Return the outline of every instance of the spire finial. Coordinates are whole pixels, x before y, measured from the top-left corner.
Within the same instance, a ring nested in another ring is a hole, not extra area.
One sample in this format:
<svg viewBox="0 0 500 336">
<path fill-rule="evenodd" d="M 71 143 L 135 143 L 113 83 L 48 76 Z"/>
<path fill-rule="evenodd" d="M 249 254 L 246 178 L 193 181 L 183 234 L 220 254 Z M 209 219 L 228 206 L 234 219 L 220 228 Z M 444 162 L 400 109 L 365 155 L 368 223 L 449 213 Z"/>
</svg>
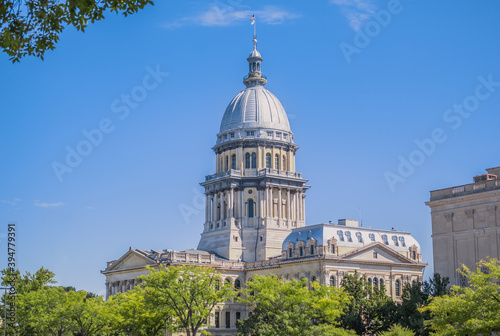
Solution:
<svg viewBox="0 0 500 336">
<path fill-rule="evenodd" d="M 249 71 L 248 75 L 244 79 L 244 84 L 248 87 L 259 85 L 265 85 L 267 82 L 266 77 L 262 75 L 261 68 L 262 57 L 257 50 L 257 38 L 255 24 L 255 14 L 253 14 L 251 18 L 251 23 L 254 27 L 253 45 L 253 51 L 247 59 L 249 63 Z"/>
</svg>

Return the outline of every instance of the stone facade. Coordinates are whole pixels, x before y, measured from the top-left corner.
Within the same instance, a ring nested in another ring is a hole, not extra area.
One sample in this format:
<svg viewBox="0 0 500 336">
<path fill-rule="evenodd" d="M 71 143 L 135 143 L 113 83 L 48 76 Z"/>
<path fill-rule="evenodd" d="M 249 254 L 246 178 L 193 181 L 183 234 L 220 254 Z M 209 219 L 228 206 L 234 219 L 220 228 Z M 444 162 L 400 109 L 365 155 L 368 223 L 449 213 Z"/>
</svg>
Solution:
<svg viewBox="0 0 500 336">
<path fill-rule="evenodd" d="M 207 176 L 201 184 L 205 189 L 206 201 L 205 221 L 198 249 L 184 251 L 131 249 L 119 259 L 108 263 L 105 271 L 107 296 L 129 290 L 138 284 L 137 277 L 148 273 L 147 267 L 186 265 L 196 265 L 212 267 L 221 273 L 221 281 L 230 281 L 238 289 L 254 276 L 274 274 L 285 280 L 306 278 L 309 284 L 315 281 L 332 286 L 340 286 L 345 275 L 356 272 L 366 275 L 375 287 L 385 284 L 387 293 L 395 300 L 400 300 L 403 286 L 407 283 L 422 281 L 424 267 L 419 244 L 409 233 L 405 232 L 361 228 L 357 221 L 344 219 L 335 224 L 321 224 L 306 226 L 305 195 L 308 188 L 302 174 L 295 171 L 295 155 L 298 148 L 294 141 L 285 111 L 277 98 L 263 87 L 268 82 L 261 72 L 262 58 L 256 47 L 254 38 L 254 49 L 248 58 L 250 74 L 243 80 L 246 88 L 235 97 L 225 111 L 214 149 L 216 157 L 215 174 Z M 219 305 L 211 318 L 209 331 L 215 336 L 236 335 L 235 320 L 248 316 L 246 307 L 233 301 Z"/>
<path fill-rule="evenodd" d="M 474 183 L 443 189 L 431 191 L 430 201 L 426 203 L 431 209 L 434 267 L 434 271 L 450 278 L 451 285 L 467 286 L 466 279 L 457 271 L 464 265 L 475 270 L 476 263 L 488 257 L 495 258 L 500 258 L 500 224 L 498 220 L 500 204 L 500 167 L 487 169 L 487 174 L 475 176 Z"/>
</svg>

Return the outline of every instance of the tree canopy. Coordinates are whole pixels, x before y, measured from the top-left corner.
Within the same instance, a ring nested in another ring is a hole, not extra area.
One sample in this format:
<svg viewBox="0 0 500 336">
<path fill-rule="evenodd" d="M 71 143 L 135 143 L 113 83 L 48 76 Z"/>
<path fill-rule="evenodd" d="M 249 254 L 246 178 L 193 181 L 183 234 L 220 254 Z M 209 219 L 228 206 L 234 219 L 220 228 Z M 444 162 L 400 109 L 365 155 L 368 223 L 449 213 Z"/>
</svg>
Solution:
<svg viewBox="0 0 500 336">
<path fill-rule="evenodd" d="M 150 273 L 140 277 L 143 281 L 141 285 L 144 289 L 145 293 L 145 300 L 158 308 L 170 312 L 170 318 L 167 322 L 169 330 L 177 332 L 181 331 L 186 333 L 189 336 L 196 336 L 199 330 L 203 327 L 208 326 L 208 321 L 215 306 L 232 298 L 235 294 L 231 283 L 220 283 L 221 274 L 209 267 L 183 266 L 167 267 L 161 266 L 157 269 L 149 268 Z"/>
<path fill-rule="evenodd" d="M 500 261 L 496 259 L 492 259 L 479 262 L 475 271 L 473 271 L 464 266 L 461 271 L 462 275 L 468 279 L 470 287 L 465 287 L 453 286 L 449 294 L 439 297 L 435 297 L 426 308 L 422 310 L 430 312 L 432 319 L 428 322 L 437 335 L 452 335 L 456 336 L 467 335 L 490 335 L 493 333 L 499 334 L 500 328 Z"/>
<path fill-rule="evenodd" d="M 126 16 L 137 12 L 149 4 L 153 4 L 153 0 L 20 0 L 1 0 L 0 5 L 0 48 L 9 55 L 12 62 L 17 62 L 26 55 L 33 55 L 43 59 L 46 51 L 54 49 L 60 35 L 66 27 L 71 26 L 80 31 L 84 31 L 88 24 L 104 19 L 106 11 L 115 12 Z"/>
<path fill-rule="evenodd" d="M 238 321 L 237 327 L 239 335 L 286 336 L 305 335 L 312 331 L 313 323 L 336 325 L 338 320 L 349 301 L 349 296 L 341 289 L 331 286 L 323 286 L 316 282 L 311 285 L 312 289 L 307 288 L 307 280 L 304 279 L 300 281 L 295 280 L 287 281 L 279 280 L 275 275 L 265 276 L 255 275 L 252 280 L 247 282 L 243 295 L 237 300 L 248 305 L 252 312 L 247 318 Z M 323 331 L 315 330 L 317 334 Z"/>
</svg>

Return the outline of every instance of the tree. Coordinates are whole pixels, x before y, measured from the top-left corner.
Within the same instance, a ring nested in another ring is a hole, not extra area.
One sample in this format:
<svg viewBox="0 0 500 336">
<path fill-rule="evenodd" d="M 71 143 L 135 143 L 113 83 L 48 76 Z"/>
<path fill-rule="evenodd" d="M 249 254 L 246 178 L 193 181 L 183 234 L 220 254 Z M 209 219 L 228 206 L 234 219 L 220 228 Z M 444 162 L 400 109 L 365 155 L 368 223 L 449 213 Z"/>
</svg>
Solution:
<svg viewBox="0 0 500 336">
<path fill-rule="evenodd" d="M 149 4 L 153 4 L 153 0 L 42 0 L 1 0 L 0 5 L 0 48 L 9 55 L 12 62 L 17 62 L 26 55 L 34 55 L 43 59 L 46 51 L 54 49 L 61 33 L 66 27 L 71 26 L 80 31 L 84 31 L 88 24 L 104 19 L 104 12 L 109 11 L 119 13 L 125 16 L 135 13 Z"/>
<path fill-rule="evenodd" d="M 220 284 L 221 275 L 212 268 L 208 267 L 183 266 L 167 267 L 161 265 L 158 269 L 149 268 L 150 274 L 139 277 L 144 281 L 141 285 L 145 291 L 145 300 L 156 306 L 169 311 L 171 313 L 171 317 L 168 322 L 168 328 L 172 331 L 176 332 L 183 331 L 189 336 L 196 336 L 200 328 L 206 326 L 211 313 L 217 304 L 228 301 L 234 294 L 231 283 Z"/>
<path fill-rule="evenodd" d="M 397 325 L 394 325 L 387 331 L 381 333 L 380 336 L 412 336 L 416 335 L 414 332 L 408 329 L 396 324 Z M 416 333 L 419 335 L 421 334 Z"/>
<path fill-rule="evenodd" d="M 405 327 L 419 335 L 425 336 L 429 334 L 429 329 L 425 325 L 425 321 L 430 319 L 430 314 L 426 311 L 422 311 L 421 308 L 427 305 L 429 295 L 423 292 L 421 283 L 415 283 L 411 284 L 407 283 L 403 289 L 402 298 L 402 303 L 397 306 L 398 315 L 398 321 L 401 326 Z"/>
<path fill-rule="evenodd" d="M 316 325 L 312 326 L 308 333 L 309 336 L 348 336 L 357 335 L 354 331 L 350 330 L 348 330 L 336 327 L 332 325 L 322 324 L 318 325 Z"/>
<path fill-rule="evenodd" d="M 165 334 L 166 322 L 170 312 L 163 307 L 156 307 L 145 299 L 145 290 L 139 287 L 137 287 L 132 290 L 124 293 L 118 293 L 110 297 L 106 303 L 113 319 L 113 329 L 117 332 L 121 331 L 130 334 L 138 336 L 157 336 Z"/>
<path fill-rule="evenodd" d="M 316 283 L 312 283 L 312 291 L 307 288 L 307 280 L 298 281 L 294 280 L 288 281 L 279 280 L 275 275 L 265 276 L 256 275 L 252 280 L 246 283 L 246 287 L 238 301 L 246 304 L 252 311 L 248 317 L 237 322 L 238 335 L 285 336 L 306 335 L 313 327 L 312 322 L 323 324 L 324 323 L 335 324 L 349 301 L 348 295 L 341 289 L 323 286 Z"/>
<path fill-rule="evenodd" d="M 76 323 L 71 317 L 70 307 L 77 304 L 82 294 L 73 291 L 67 292 L 61 287 L 48 287 L 37 290 L 28 292 L 18 296 L 18 311 L 25 311 L 24 323 L 30 327 L 34 335 L 41 335 L 62 336 L 67 334 L 76 330 Z"/>
<path fill-rule="evenodd" d="M 500 332 L 500 261 L 496 259 L 491 259 L 479 262 L 475 271 L 470 270 L 464 265 L 461 272 L 469 281 L 470 287 L 465 287 L 453 286 L 449 294 L 439 297 L 435 297 L 426 308 L 423 308 L 424 311 L 428 310 L 433 318 L 429 322 L 432 329 L 439 335 L 454 335 L 459 336 L 464 335 L 489 335 Z"/>
<path fill-rule="evenodd" d="M 359 335 L 372 334 L 387 330 L 394 323 L 396 314 L 396 306 L 390 297 L 385 294 L 385 286 L 381 284 L 380 289 L 369 282 L 364 275 L 362 277 L 356 272 L 352 275 L 346 275 L 342 281 L 342 286 L 352 298 L 349 305 L 340 319 L 342 327 L 356 331 Z"/>
<path fill-rule="evenodd" d="M 447 294 L 448 292 L 448 287 L 450 283 L 449 278 L 447 277 L 443 277 L 438 273 L 434 273 L 432 277 L 428 281 L 424 281 L 423 288 L 423 292 L 429 296 L 433 297 L 437 296 L 441 296 Z"/>
<path fill-rule="evenodd" d="M 6 287 L 14 283 L 16 290 L 16 321 L 17 327 L 13 328 L 7 323 L 7 330 L 10 335 L 28 336 L 35 335 L 35 332 L 33 328 L 28 322 L 28 310 L 21 306 L 23 296 L 29 293 L 46 288 L 51 284 L 55 284 L 54 273 L 42 267 L 33 274 L 27 272 L 22 277 L 19 270 L 5 269 L 1 271 L 2 286 Z M 5 302 L 6 299 L 4 294 L 1 316 L 4 316 Z M 6 303 L 11 304 L 11 301 Z"/>
</svg>

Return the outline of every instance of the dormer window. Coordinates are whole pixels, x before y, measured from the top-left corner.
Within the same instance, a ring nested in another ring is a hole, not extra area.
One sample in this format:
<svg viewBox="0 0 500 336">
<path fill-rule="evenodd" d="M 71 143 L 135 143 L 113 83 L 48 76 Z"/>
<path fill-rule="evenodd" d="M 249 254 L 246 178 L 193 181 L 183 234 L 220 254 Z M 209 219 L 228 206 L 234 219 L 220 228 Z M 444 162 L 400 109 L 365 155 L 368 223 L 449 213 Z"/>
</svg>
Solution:
<svg viewBox="0 0 500 336">
<path fill-rule="evenodd" d="M 234 138 L 235 137 L 235 133 L 233 132 L 231 132 L 230 135 L 231 138 Z"/>
<path fill-rule="evenodd" d="M 372 232 L 371 234 L 370 232 L 369 237 L 371 241 L 375 241 L 375 236 Z"/>
<path fill-rule="evenodd" d="M 287 134 L 285 132 L 283 135 L 283 138 L 287 139 L 285 138 L 287 138 Z"/>
<path fill-rule="evenodd" d="M 358 240 L 359 243 L 362 243 L 363 241 L 362 235 L 361 232 L 356 232 L 356 236 Z"/>
<path fill-rule="evenodd" d="M 293 257 L 293 248 L 289 248 L 288 251 L 288 257 L 291 258 Z"/>
<path fill-rule="evenodd" d="M 382 235 L 382 239 L 384 243 L 384 244 L 389 245 L 388 239 L 387 235 Z"/>
<path fill-rule="evenodd" d="M 255 131 L 247 131 L 246 134 L 246 136 L 250 137 L 251 136 L 255 136 Z"/>
<path fill-rule="evenodd" d="M 279 137 L 277 138 L 281 137 L 281 132 L 276 132 L 276 137 Z"/>
<path fill-rule="evenodd" d="M 343 231 L 339 230 L 338 232 L 337 230 L 338 237 L 339 235 L 339 240 L 342 241 L 344 241 L 344 238 Z"/>
<path fill-rule="evenodd" d="M 223 138 L 224 136 L 224 140 L 227 140 L 227 134 L 224 134 Z"/>
<path fill-rule="evenodd" d="M 299 256 L 301 256 L 301 258 L 304 254 L 304 249 L 301 245 L 301 247 L 299 247 Z"/>
<path fill-rule="evenodd" d="M 310 247 L 310 254 L 313 255 L 315 254 L 315 247 L 316 246 L 312 245 Z"/>
<path fill-rule="evenodd" d="M 346 231 L 346 237 L 349 242 L 352 242 L 351 232 L 350 231 Z"/>
<path fill-rule="evenodd" d="M 405 247 L 406 246 L 405 241 L 405 239 L 402 235 L 401 237 L 400 235 L 399 240 L 401 244 L 401 246 Z"/>
<path fill-rule="evenodd" d="M 398 237 L 397 236 L 393 236 L 391 237 L 394 242 L 395 247 L 396 246 L 399 246 L 398 239 Z"/>
<path fill-rule="evenodd" d="M 268 131 L 267 134 L 270 138 L 271 137 L 273 136 L 273 132 L 272 131 Z"/>
</svg>

